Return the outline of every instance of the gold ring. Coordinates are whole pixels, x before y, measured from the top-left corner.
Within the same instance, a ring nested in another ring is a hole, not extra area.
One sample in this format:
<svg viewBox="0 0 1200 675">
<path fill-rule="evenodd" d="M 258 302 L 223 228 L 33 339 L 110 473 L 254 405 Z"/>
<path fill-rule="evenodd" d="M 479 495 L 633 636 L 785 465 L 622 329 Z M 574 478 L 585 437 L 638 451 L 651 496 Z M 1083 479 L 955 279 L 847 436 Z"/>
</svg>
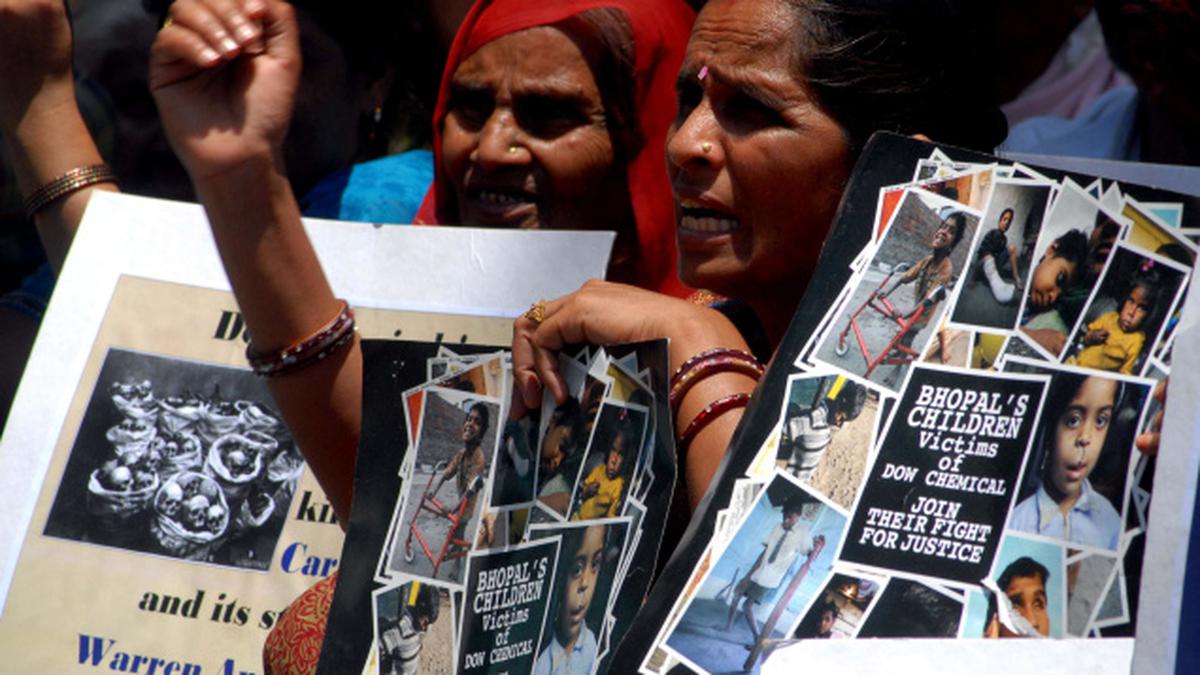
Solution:
<svg viewBox="0 0 1200 675">
<path fill-rule="evenodd" d="M 546 317 L 546 301 L 543 299 L 539 299 L 525 312 L 524 317 L 531 321 L 536 325 L 538 325 L 544 321 Z"/>
<path fill-rule="evenodd" d="M 705 142 L 701 144 L 701 149 L 703 153 L 708 154 L 712 149 L 712 144 L 709 142 Z"/>
</svg>

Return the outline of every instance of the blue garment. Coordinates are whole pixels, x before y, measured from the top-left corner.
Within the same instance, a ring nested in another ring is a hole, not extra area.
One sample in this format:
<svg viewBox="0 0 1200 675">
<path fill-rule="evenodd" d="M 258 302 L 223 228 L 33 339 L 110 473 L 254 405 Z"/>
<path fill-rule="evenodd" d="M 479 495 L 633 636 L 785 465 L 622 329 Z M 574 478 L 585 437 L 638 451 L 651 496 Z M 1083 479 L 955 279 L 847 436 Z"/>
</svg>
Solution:
<svg viewBox="0 0 1200 675">
<path fill-rule="evenodd" d="M 299 202 L 304 216 L 376 223 L 406 224 L 411 223 L 433 179 L 433 154 L 427 150 L 412 150 L 347 167 L 325 178 Z"/>
<path fill-rule="evenodd" d="M 1140 143 L 1136 128 L 1138 100 L 1137 89 L 1132 86 L 1121 86 L 1110 90 L 1098 98 L 1083 112 L 1071 119 L 1045 116 L 1028 119 L 1012 127 L 1007 138 L 999 147 L 1001 151 L 1128 161 L 1138 161 L 1140 157 Z"/>
<path fill-rule="evenodd" d="M 427 150 L 412 150 L 358 164 L 326 177 L 300 201 L 303 216 L 375 223 L 406 224 L 412 221 L 432 181 L 433 171 L 432 153 Z M 19 289 L 0 296 L 0 305 L 26 314 L 40 322 L 55 284 L 55 277 L 48 263 L 44 264 L 22 282 Z"/>
<path fill-rule="evenodd" d="M 598 650 L 595 635 L 584 622 L 570 654 L 567 654 L 557 638 L 557 633 L 551 628 L 551 639 L 549 644 L 541 653 L 534 664 L 533 675 L 589 675 L 595 664 Z"/>
<path fill-rule="evenodd" d="M 0 296 L 0 306 L 27 315 L 36 321 L 40 321 L 44 313 L 56 279 L 48 262 L 43 264 L 23 280 L 18 288 Z"/>
<path fill-rule="evenodd" d="M 1057 504 L 1040 485 L 1035 493 L 1020 502 L 1013 510 L 1009 525 L 1009 529 L 1062 539 L 1077 544 L 1114 550 L 1118 548 L 1121 525 L 1120 516 L 1106 497 L 1095 492 L 1086 478 L 1082 484 L 1081 495 L 1064 518 Z"/>
</svg>

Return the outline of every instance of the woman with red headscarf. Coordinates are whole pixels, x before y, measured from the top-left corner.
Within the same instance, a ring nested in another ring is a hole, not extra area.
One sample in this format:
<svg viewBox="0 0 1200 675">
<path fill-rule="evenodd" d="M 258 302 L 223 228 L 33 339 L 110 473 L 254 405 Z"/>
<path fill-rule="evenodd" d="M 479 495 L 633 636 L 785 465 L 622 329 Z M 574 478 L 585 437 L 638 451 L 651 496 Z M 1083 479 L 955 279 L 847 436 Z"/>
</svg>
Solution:
<svg viewBox="0 0 1200 675">
<path fill-rule="evenodd" d="M 613 278 L 677 296 L 686 292 L 675 273 L 673 204 L 661 151 L 674 110 L 673 85 L 694 14 L 682 0 L 493 0 L 480 0 L 468 14 L 451 49 L 435 113 L 435 181 L 417 220 L 489 226 L 617 229 L 618 235 L 610 271 Z M 355 452 L 361 423 L 362 358 L 345 313 L 328 285 L 301 224 L 279 153 L 290 115 L 300 63 L 296 27 L 290 6 L 280 0 L 177 0 L 152 52 L 150 81 L 166 131 L 206 208 L 230 281 L 260 354 L 277 354 L 282 345 L 321 349 L 322 357 L 309 367 L 270 379 L 272 391 L 298 444 L 343 524 L 348 522 Z M 314 668 L 333 583 L 324 581 L 297 601 L 267 642 L 268 671 L 302 672 Z M 251 363 L 262 373 L 287 364 L 282 361 Z"/>
</svg>

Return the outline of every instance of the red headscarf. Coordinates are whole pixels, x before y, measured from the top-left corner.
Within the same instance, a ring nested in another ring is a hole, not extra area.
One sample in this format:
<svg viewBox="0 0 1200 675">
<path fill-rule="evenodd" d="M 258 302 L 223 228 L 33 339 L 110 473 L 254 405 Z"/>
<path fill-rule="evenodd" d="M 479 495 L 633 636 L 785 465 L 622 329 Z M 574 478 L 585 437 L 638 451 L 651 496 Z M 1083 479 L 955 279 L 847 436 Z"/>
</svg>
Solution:
<svg viewBox="0 0 1200 675">
<path fill-rule="evenodd" d="M 442 172 L 441 129 L 446 115 L 452 77 L 460 64 L 483 45 L 507 34 L 534 27 L 554 24 L 591 9 L 614 8 L 621 11 L 631 26 L 635 51 L 634 77 L 636 90 L 632 106 L 643 144 L 627 164 L 626 175 L 638 235 L 638 286 L 682 297 L 690 292 L 677 277 L 673 203 L 664 154 L 666 134 L 675 113 L 674 82 L 681 64 L 695 14 L 683 0 L 478 0 L 465 17 L 448 55 L 434 115 L 433 143 L 436 177 L 416 217 L 415 223 L 443 223 L 453 205 L 452 191 Z"/>
</svg>

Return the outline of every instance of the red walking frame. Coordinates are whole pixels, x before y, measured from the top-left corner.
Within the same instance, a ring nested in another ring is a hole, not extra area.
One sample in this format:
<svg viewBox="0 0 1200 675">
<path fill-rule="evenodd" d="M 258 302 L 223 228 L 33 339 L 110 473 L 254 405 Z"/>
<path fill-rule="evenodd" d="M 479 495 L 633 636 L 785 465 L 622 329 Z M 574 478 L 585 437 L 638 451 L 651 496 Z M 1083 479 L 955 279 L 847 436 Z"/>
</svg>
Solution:
<svg viewBox="0 0 1200 675">
<path fill-rule="evenodd" d="M 431 491 L 434 480 L 443 471 L 443 465 L 439 464 L 432 473 L 410 522 L 404 548 L 404 558 L 407 563 L 412 563 L 415 557 L 414 538 L 433 566 L 432 576 L 436 577 L 441 564 L 447 561 L 466 557 L 472 544 L 459 536 L 460 524 L 470 517 L 469 511 L 474 497 L 483 485 L 483 478 L 477 475 L 454 507 L 441 503 Z M 422 512 L 428 512 L 439 518 L 448 519 L 450 527 L 445 540 L 436 555 L 424 536 L 418 528 L 418 519 Z"/>
<path fill-rule="evenodd" d="M 862 376 L 868 378 L 877 367 L 885 365 L 903 365 L 911 362 L 919 357 L 919 353 L 901 341 L 911 331 L 925 313 L 945 297 L 946 290 L 944 285 L 939 285 L 910 312 L 906 315 L 898 311 L 883 293 L 883 289 L 895 274 L 906 272 L 909 266 L 902 263 L 892 270 L 859 308 L 849 318 L 846 326 L 840 334 L 834 351 L 838 357 L 845 357 L 849 348 L 847 338 L 852 330 L 867 367 Z M 866 308 L 870 308 L 897 325 L 898 331 L 878 354 L 872 357 L 858 322 L 859 316 Z"/>
</svg>

